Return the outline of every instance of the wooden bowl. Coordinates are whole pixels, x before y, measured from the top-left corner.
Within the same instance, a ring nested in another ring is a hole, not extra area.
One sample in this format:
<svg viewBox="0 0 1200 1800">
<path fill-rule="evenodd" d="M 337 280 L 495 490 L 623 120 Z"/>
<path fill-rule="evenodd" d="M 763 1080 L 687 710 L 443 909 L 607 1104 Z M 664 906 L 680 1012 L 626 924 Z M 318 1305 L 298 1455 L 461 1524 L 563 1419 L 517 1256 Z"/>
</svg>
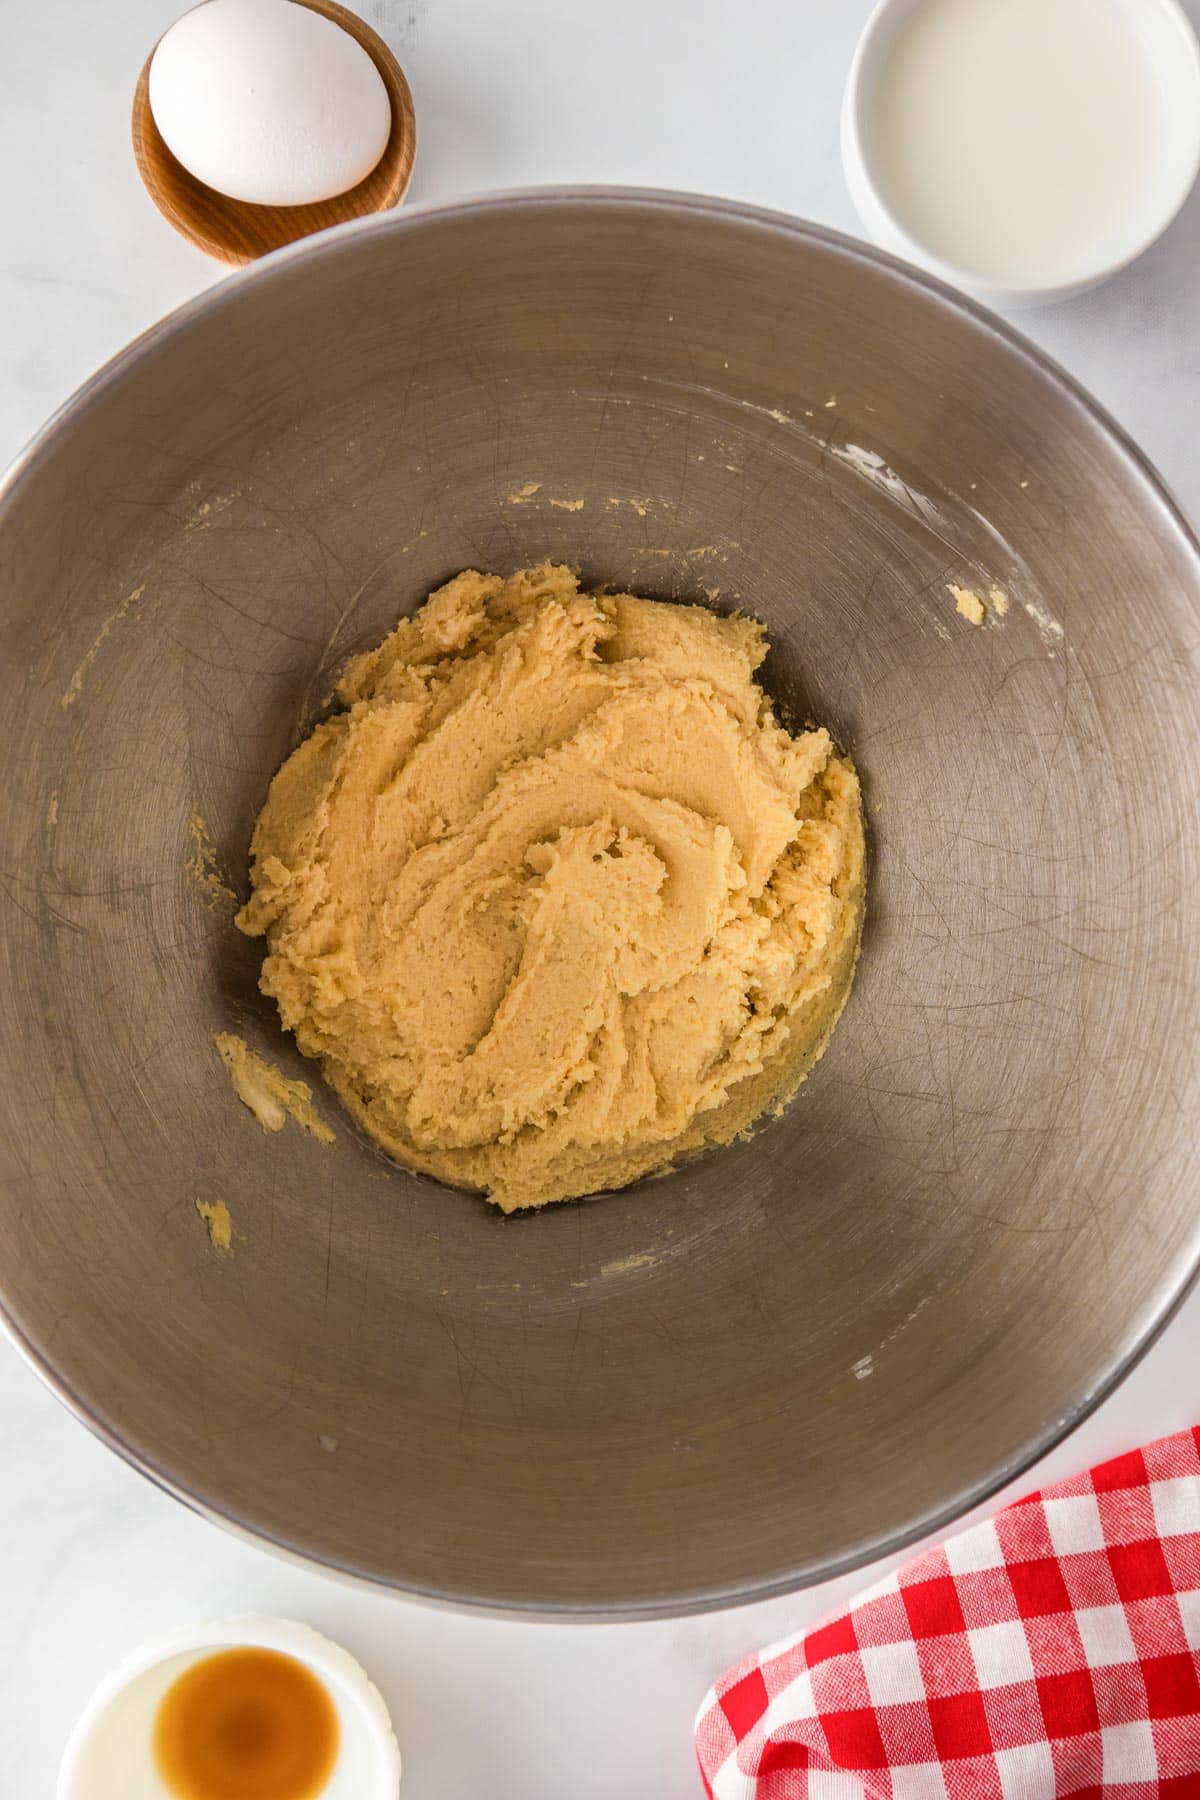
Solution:
<svg viewBox="0 0 1200 1800">
<path fill-rule="evenodd" d="M 322 202 L 295 206 L 261 206 L 229 198 L 196 179 L 171 153 L 156 126 L 149 102 L 149 74 L 153 51 L 142 68 L 135 91 L 131 122 L 133 149 L 140 176 L 158 211 L 188 240 L 209 255 L 228 264 L 241 265 L 303 237 L 348 220 L 386 210 L 398 204 L 409 187 L 416 150 L 416 124 L 411 92 L 401 67 L 383 40 L 362 18 L 333 0 L 295 0 L 344 28 L 370 55 L 386 85 L 392 110 L 392 128 L 385 151 L 373 171 L 353 188 Z"/>
</svg>

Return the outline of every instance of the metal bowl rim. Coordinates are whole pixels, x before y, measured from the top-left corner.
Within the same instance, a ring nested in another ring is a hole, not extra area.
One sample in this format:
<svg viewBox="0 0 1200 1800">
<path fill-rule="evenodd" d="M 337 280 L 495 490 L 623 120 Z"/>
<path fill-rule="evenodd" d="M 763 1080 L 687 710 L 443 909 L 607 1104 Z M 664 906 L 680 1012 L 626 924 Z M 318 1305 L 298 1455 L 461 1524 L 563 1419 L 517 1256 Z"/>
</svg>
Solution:
<svg viewBox="0 0 1200 1800">
<path fill-rule="evenodd" d="M 1113 444 L 1193 561 L 1200 585 L 1200 537 L 1156 467 L 1112 415 L 1060 364 L 980 303 L 889 253 L 841 232 L 774 210 L 731 199 L 652 188 L 595 185 L 512 189 L 443 202 L 428 202 L 332 227 L 231 273 L 140 333 L 72 393 L 48 418 L 0 476 L 0 520 L 20 485 L 47 455 L 58 433 L 153 352 L 205 316 L 237 302 L 243 288 L 285 278 L 293 264 L 339 255 L 343 245 L 361 236 L 416 230 L 429 221 L 501 212 L 593 205 L 682 213 L 769 230 L 798 242 L 816 244 L 874 268 L 972 322 L 1032 367 Z M 951 1524 L 1004 1489 L 1059 1445 L 1109 1397 L 1155 1343 L 1200 1278 L 1200 1234 L 1181 1273 L 1167 1274 L 1160 1290 L 1165 1294 L 1106 1376 L 1048 1429 L 1032 1437 L 992 1474 L 896 1532 L 858 1544 L 810 1571 L 802 1569 L 771 1579 L 630 1603 L 540 1603 L 515 1594 L 486 1600 L 449 1588 L 401 1583 L 290 1543 L 190 1492 L 129 1441 L 65 1380 L 12 1316 L 0 1288 L 0 1330 L 66 1410 L 151 1483 L 212 1523 L 281 1558 L 373 1590 L 477 1614 L 587 1623 L 613 1623 L 687 1616 L 762 1602 L 828 1581 L 882 1559 L 891 1558 L 923 1538 L 942 1535 Z"/>
</svg>

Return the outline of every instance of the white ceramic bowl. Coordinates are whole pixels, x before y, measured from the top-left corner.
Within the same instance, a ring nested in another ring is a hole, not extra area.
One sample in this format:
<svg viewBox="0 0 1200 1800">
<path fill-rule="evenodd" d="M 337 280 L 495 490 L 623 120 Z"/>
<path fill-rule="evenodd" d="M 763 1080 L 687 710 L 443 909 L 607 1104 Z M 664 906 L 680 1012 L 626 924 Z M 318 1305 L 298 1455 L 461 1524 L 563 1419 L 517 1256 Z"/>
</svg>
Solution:
<svg viewBox="0 0 1200 1800">
<path fill-rule="evenodd" d="M 880 0 L 862 33 L 851 67 L 844 98 L 841 131 L 843 165 L 850 194 L 866 232 L 877 244 L 998 310 L 1017 310 L 1066 300 L 1108 279 L 1143 253 L 1161 236 L 1180 210 L 1200 173 L 1200 43 L 1178 0 L 1111 0 L 1136 18 L 1139 35 L 1155 67 L 1168 124 L 1167 169 L 1151 204 L 1130 220 L 1128 234 L 1115 255 L 1109 245 L 1102 259 L 1056 284 L 1003 283 L 965 267 L 958 267 L 935 254 L 892 209 L 882 191 L 871 131 L 878 80 L 899 33 L 926 0 Z"/>
<path fill-rule="evenodd" d="M 170 1792 L 155 1767 L 152 1740 L 158 1706 L 176 1679 L 193 1663 L 221 1649 L 246 1646 L 275 1650 L 303 1662 L 328 1692 L 338 1714 L 339 1746 L 335 1766 L 322 1793 L 322 1800 L 395 1800 L 401 1773 L 401 1758 L 383 1699 L 350 1653 L 304 1624 L 257 1615 L 246 1615 L 183 1628 L 140 1647 L 104 1678 L 85 1707 L 69 1739 L 59 1770 L 56 1800 L 170 1800 Z"/>
</svg>

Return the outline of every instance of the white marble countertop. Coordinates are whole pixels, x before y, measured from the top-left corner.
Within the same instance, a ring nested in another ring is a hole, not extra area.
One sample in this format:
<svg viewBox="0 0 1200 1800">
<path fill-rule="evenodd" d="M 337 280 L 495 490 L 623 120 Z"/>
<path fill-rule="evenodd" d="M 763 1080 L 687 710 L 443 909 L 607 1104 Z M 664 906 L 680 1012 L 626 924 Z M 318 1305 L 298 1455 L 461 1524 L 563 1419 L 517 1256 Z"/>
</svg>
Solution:
<svg viewBox="0 0 1200 1800">
<path fill-rule="evenodd" d="M 811 1620 L 869 1579 L 859 1576 L 746 1610 L 660 1625 L 571 1627 L 475 1620 L 356 1590 L 279 1562 L 200 1521 L 119 1462 L 61 1409 L 8 1347 L 0 1342 L 0 1796 L 31 1800 L 50 1794 L 65 1733 L 95 1680 L 143 1637 L 188 1619 L 250 1609 L 302 1617 L 345 1642 L 372 1671 L 394 1712 L 411 1800 L 610 1799 L 627 1794 L 677 1800 L 700 1793 L 691 1753 L 691 1715 L 709 1680 L 740 1653 Z M 582 180 L 657 185 L 740 197 L 855 230 L 836 155 L 841 82 L 870 0 L 604 0 L 358 0 L 403 59 L 414 89 L 421 139 L 412 199 L 427 201 L 498 187 Z M 0 6 L 0 159 L 7 196 L 0 279 L 0 458 L 7 458 L 76 385 L 128 339 L 221 274 L 168 230 L 138 186 L 128 142 L 128 107 L 139 64 L 183 0 L 119 0 L 81 8 L 75 0 Z M 1018 322 L 1098 396 L 1148 451 L 1193 517 L 1200 517 L 1200 325 L 1195 284 L 1200 262 L 1200 193 L 1164 241 L 1098 294 Z M 1200 1292 L 1195 1293 L 1124 1386 L 1020 1487 L 1200 1420 Z M 1200 24 L 1200 0 L 1184 1 Z"/>
</svg>

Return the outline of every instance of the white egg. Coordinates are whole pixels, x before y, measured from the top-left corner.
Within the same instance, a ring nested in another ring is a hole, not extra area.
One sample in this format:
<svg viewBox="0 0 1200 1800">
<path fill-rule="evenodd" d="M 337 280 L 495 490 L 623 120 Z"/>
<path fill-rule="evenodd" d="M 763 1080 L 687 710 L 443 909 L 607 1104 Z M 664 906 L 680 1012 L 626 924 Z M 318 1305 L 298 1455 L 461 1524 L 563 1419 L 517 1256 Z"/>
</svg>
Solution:
<svg viewBox="0 0 1200 1800">
<path fill-rule="evenodd" d="M 396 1800 L 401 1770 L 400 1755 L 383 1699 L 350 1653 L 307 1626 L 289 1621 L 248 1615 L 181 1630 L 141 1648 L 105 1678 L 83 1712 L 70 1738 L 59 1771 L 56 1800 L 173 1800 L 174 1791 L 160 1775 L 154 1751 L 154 1729 L 159 1707 L 175 1681 L 194 1664 L 225 1648 L 252 1647 L 277 1651 L 300 1661 L 325 1689 L 337 1713 L 339 1731 L 335 1762 L 319 1800 Z"/>
<path fill-rule="evenodd" d="M 234 199 L 264 205 L 302 205 L 333 197 L 357 185 L 378 165 L 393 125 L 390 100 L 377 66 L 361 45 L 340 26 L 295 0 L 204 0 L 166 32 L 153 54 L 149 75 L 149 103 L 156 125 L 171 152 L 201 182 Z"/>
</svg>

